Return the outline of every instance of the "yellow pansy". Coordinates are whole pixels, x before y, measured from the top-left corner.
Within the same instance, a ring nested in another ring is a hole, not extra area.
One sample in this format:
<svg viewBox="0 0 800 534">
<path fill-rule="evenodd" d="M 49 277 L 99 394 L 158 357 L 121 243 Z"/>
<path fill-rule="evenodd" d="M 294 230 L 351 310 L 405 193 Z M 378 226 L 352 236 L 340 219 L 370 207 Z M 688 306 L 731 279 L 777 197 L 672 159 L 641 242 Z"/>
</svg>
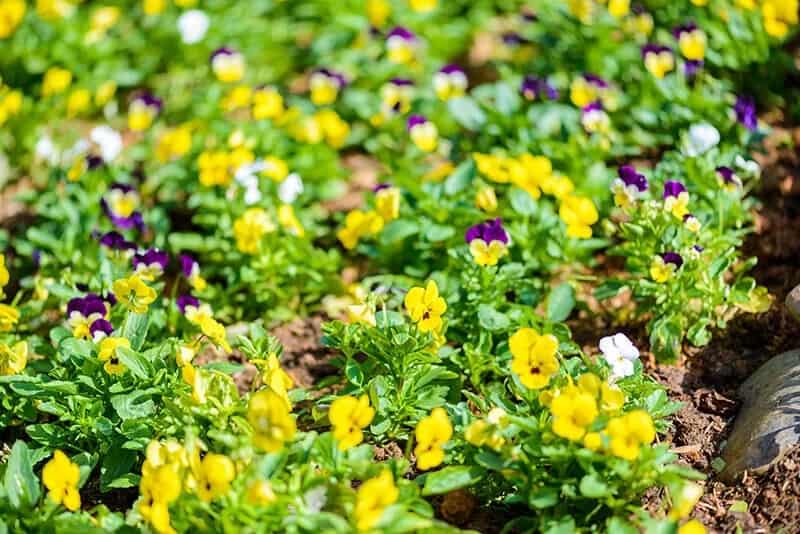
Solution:
<svg viewBox="0 0 800 534">
<path fill-rule="evenodd" d="M 705 527 L 699 520 L 695 519 L 691 519 L 682 525 L 678 528 L 677 534 L 706 534 L 707 531 Z"/>
<path fill-rule="evenodd" d="M 75 11 L 75 0 L 36 0 L 36 10 L 38 15 L 45 20 L 56 21 L 69 16 Z"/>
<path fill-rule="evenodd" d="M 46 71 L 42 84 L 42 96 L 45 97 L 62 93 L 68 88 L 72 81 L 72 73 L 68 70 L 58 67 L 52 67 Z"/>
<path fill-rule="evenodd" d="M 400 197 L 400 190 L 395 187 L 383 187 L 375 193 L 375 205 L 376 211 L 385 222 L 389 222 L 399 217 Z"/>
<path fill-rule="evenodd" d="M 302 238 L 305 234 L 305 231 L 301 223 L 295 213 L 293 206 L 289 204 L 281 204 L 278 209 L 278 221 L 281 226 L 292 234 Z"/>
<path fill-rule="evenodd" d="M 639 455 L 641 446 L 650 444 L 655 438 L 655 428 L 651 417 L 645 410 L 635 410 L 622 416 L 612 419 L 608 424 L 606 430 L 610 440 L 609 448 L 611 453 L 616 456 L 628 460 L 635 460 Z"/>
<path fill-rule="evenodd" d="M 253 106 L 252 111 L 252 115 L 255 120 L 272 119 L 280 117 L 284 110 L 284 103 L 282 95 L 274 88 L 270 87 L 264 87 L 253 92 L 252 99 Z"/>
<path fill-rule="evenodd" d="M 5 261 L 5 256 L 2 254 L 0 254 L 0 298 L 3 294 L 3 288 L 7 285 L 10 280 L 10 274 L 6 266 Z"/>
<path fill-rule="evenodd" d="M 409 290 L 404 299 L 404 306 L 411 319 L 417 326 L 421 332 L 428 332 L 441 330 L 443 322 L 441 316 L 447 311 L 447 305 L 444 299 L 439 294 L 438 287 L 435 281 L 429 280 L 425 288 L 421 287 L 414 287 Z"/>
<path fill-rule="evenodd" d="M 366 481 L 357 489 L 354 514 L 358 530 L 363 531 L 372 529 L 379 521 L 385 509 L 396 502 L 399 496 L 399 491 L 395 484 L 391 471 L 385 469 L 376 477 Z"/>
<path fill-rule="evenodd" d="M 160 162 L 164 163 L 181 157 L 187 154 L 191 148 L 192 142 L 191 129 L 187 126 L 181 126 L 176 128 L 163 132 L 159 138 L 156 148 L 156 156 Z M 203 182 L 203 165 L 198 162 L 201 168 L 201 184 L 209 185 Z M 207 182 L 209 177 L 205 177 Z M 212 174 L 216 175 L 214 170 Z"/>
<path fill-rule="evenodd" d="M 367 0 L 366 5 L 366 14 L 371 26 L 377 28 L 382 28 L 385 24 L 391 13 L 391 5 L 388 0 Z"/>
<path fill-rule="evenodd" d="M 139 276 L 134 274 L 129 277 L 116 280 L 113 284 L 113 291 L 116 297 L 122 305 L 128 308 L 135 313 L 145 313 L 150 305 L 157 297 L 156 291 L 152 288 L 147 286 Z"/>
<path fill-rule="evenodd" d="M 344 451 L 357 445 L 363 441 L 363 434 L 362 429 L 367 427 L 371 423 L 376 411 L 369 405 L 369 399 L 365 394 L 358 398 L 347 396 L 337 398 L 331 405 L 328 416 L 333 428 L 333 436 L 340 450 Z"/>
<path fill-rule="evenodd" d="M 91 103 L 91 93 L 86 88 L 80 88 L 72 91 L 69 95 L 67 101 L 67 117 L 74 117 L 79 114 L 85 112 L 89 107 Z"/>
<path fill-rule="evenodd" d="M 26 10 L 26 4 L 24 0 L 0 0 L 0 39 L 6 39 L 14 33 L 24 17 Z"/>
<path fill-rule="evenodd" d="M 124 365 L 120 362 L 116 352 L 117 348 L 121 347 L 130 348 L 130 342 L 127 338 L 117 337 L 105 337 L 100 343 L 98 357 L 104 364 L 104 368 L 107 373 L 114 375 L 123 373 L 125 369 Z"/>
<path fill-rule="evenodd" d="M 488 243 L 482 239 L 478 238 L 470 241 L 469 246 L 470 253 L 478 266 L 496 266 L 500 259 L 508 253 L 508 248 L 506 244 L 498 240 L 493 240 Z"/>
<path fill-rule="evenodd" d="M 475 203 L 476 207 L 488 213 L 493 213 L 497 210 L 498 202 L 494 188 L 487 186 L 481 188 L 476 192 Z"/>
<path fill-rule="evenodd" d="M 80 477 L 80 471 L 78 465 L 74 463 L 60 450 L 56 450 L 52 459 L 47 462 L 43 469 L 42 474 L 43 483 L 48 490 L 48 497 L 57 504 L 61 504 L 70 511 L 75 511 L 79 509 L 81 504 L 80 494 L 77 487 Z"/>
<path fill-rule="evenodd" d="M 196 323 L 198 324 L 203 334 L 216 345 L 226 351 L 231 353 L 232 349 L 227 340 L 227 335 L 224 325 L 210 317 L 204 317 Z"/>
<path fill-rule="evenodd" d="M 0 332 L 7 332 L 12 330 L 12 329 L 17 323 L 19 319 L 19 311 L 15 307 L 4 304 L 0 304 Z"/>
<path fill-rule="evenodd" d="M 628 14 L 630 10 L 630 0 L 609 0 L 608 5 L 608 10 L 611 15 L 616 18 L 621 18 Z"/>
<path fill-rule="evenodd" d="M 415 432 L 416 445 L 414 450 L 417 468 L 424 471 L 440 465 L 444 459 L 444 446 L 452 437 L 453 429 L 446 412 L 443 408 L 438 407 L 433 409 L 430 415 L 420 420 L 416 427 Z"/>
<path fill-rule="evenodd" d="M 235 466 L 232 460 L 223 454 L 209 453 L 204 456 L 202 461 L 192 461 L 193 489 L 200 499 L 206 502 L 210 502 L 218 497 L 227 493 L 236 474 Z"/>
<path fill-rule="evenodd" d="M 383 229 L 384 221 L 377 212 L 373 211 L 364 212 L 360 210 L 353 210 L 346 215 L 345 222 L 345 226 L 336 233 L 339 240 L 346 249 L 350 250 L 354 248 L 362 237 L 377 234 Z"/>
<path fill-rule="evenodd" d="M 696 28 L 690 31 L 684 31 L 679 34 L 679 47 L 684 57 L 689 60 L 699 61 L 703 59 L 705 55 L 706 41 L 707 41 L 705 33 L 701 30 Z"/>
<path fill-rule="evenodd" d="M 559 210 L 559 216 L 567 226 L 567 237 L 588 238 L 592 235 L 591 225 L 598 221 L 599 215 L 592 200 L 588 198 L 574 195 L 569 195 L 561 199 L 561 204 Z"/>
<path fill-rule="evenodd" d="M 676 520 L 682 519 L 688 517 L 691 513 L 703 494 L 703 488 L 699 484 L 692 482 L 684 482 L 681 486 L 679 490 L 671 495 L 672 507 L 669 513 L 670 518 Z"/>
<path fill-rule="evenodd" d="M 255 254 L 261 250 L 261 241 L 266 234 L 275 230 L 275 227 L 266 211 L 261 208 L 248 208 L 234 223 L 233 230 L 238 250 L 244 253 L 251 254 Z"/>
<path fill-rule="evenodd" d="M 266 388 L 252 395 L 248 405 L 247 418 L 253 428 L 253 441 L 256 446 L 267 452 L 276 452 L 282 448 L 285 442 L 289 441 L 293 438 L 296 431 L 296 424 L 284 399 L 270 388 Z"/>
<path fill-rule="evenodd" d="M 0 376 L 6 375 L 13 375 L 21 373 L 25 368 L 27 364 L 28 347 L 26 341 L 20 341 L 11 346 L 0 342 Z"/>
<path fill-rule="evenodd" d="M 435 9 L 438 4 L 438 0 L 409 0 L 409 5 L 413 11 L 422 13 L 429 12 Z"/>
<path fill-rule="evenodd" d="M 598 415 L 597 405 L 594 396 L 573 386 L 563 391 L 552 400 L 550 410 L 553 415 L 553 432 L 559 436 L 572 441 L 579 441 L 585 436 L 587 427 L 592 424 Z"/>
<path fill-rule="evenodd" d="M 276 500 L 276 496 L 269 481 L 261 480 L 256 480 L 249 485 L 247 490 L 246 497 L 248 502 L 255 505 L 260 506 L 268 505 Z"/>
<path fill-rule="evenodd" d="M 97 106 L 103 106 L 109 102 L 114 96 L 116 92 L 117 88 L 116 82 L 110 80 L 101 84 L 97 89 L 94 96 L 94 101 Z"/>
<path fill-rule="evenodd" d="M 511 370 L 517 375 L 524 386 L 530 389 L 542 389 L 549 383 L 550 379 L 559 369 L 559 365 L 556 355 L 558 348 L 558 341 L 553 335 L 541 335 L 531 328 L 520 328 L 509 339 L 509 346 L 512 356 Z"/>
</svg>

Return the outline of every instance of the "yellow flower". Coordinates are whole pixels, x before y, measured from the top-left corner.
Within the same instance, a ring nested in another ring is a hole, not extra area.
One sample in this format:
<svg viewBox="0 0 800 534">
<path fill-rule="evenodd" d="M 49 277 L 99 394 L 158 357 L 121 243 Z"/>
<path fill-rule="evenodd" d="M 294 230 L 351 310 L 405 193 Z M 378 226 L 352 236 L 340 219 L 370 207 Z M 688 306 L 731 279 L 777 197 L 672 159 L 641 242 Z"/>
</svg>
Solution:
<svg viewBox="0 0 800 534">
<path fill-rule="evenodd" d="M 24 0 L 0 0 L 0 39 L 4 39 L 10 36 L 14 33 L 24 17 L 26 10 L 26 4 Z"/>
<path fill-rule="evenodd" d="M 114 294 L 121 303 L 135 313 L 146 313 L 150 304 L 157 298 L 157 294 L 154 289 L 146 285 L 140 277 L 134 274 L 129 277 L 116 280 L 112 286 Z"/>
<path fill-rule="evenodd" d="M 688 517 L 691 513 L 703 494 L 703 488 L 699 484 L 692 482 L 684 482 L 681 486 L 679 491 L 672 495 L 673 506 L 669 513 L 670 518 L 676 520 L 682 519 Z"/>
<path fill-rule="evenodd" d="M 529 193 L 534 199 L 538 199 L 541 194 L 540 190 L 546 182 L 552 181 L 552 163 L 547 157 L 541 156 L 534 156 L 530 154 L 524 154 L 517 159 L 521 167 L 521 173 L 516 167 L 512 167 L 511 179 L 514 184 Z"/>
<path fill-rule="evenodd" d="M 360 210 L 353 210 L 347 214 L 345 221 L 345 226 L 336 233 L 339 240 L 346 249 L 350 250 L 354 248 L 362 237 L 379 233 L 383 229 L 384 221 L 375 211 L 364 212 Z"/>
<path fill-rule="evenodd" d="M 0 304 L 0 332 L 8 332 L 15 326 L 19 319 L 19 311 L 15 307 L 4 304 Z"/>
<path fill-rule="evenodd" d="M 291 403 L 288 395 L 288 391 L 294 384 L 293 380 L 283 369 L 276 353 L 269 353 L 265 359 L 256 359 L 252 360 L 253 364 L 257 367 L 261 375 L 264 384 L 268 386 L 271 390 L 279 395 L 285 402 L 288 408 L 291 408 Z"/>
<path fill-rule="evenodd" d="M 410 137 L 415 146 L 424 152 L 433 152 L 438 147 L 438 130 L 435 124 L 430 121 L 425 121 L 424 123 L 413 126 L 410 130 Z"/>
<path fill-rule="evenodd" d="M 437 7 L 438 0 L 409 0 L 410 7 L 413 11 L 422 13 L 429 12 L 433 10 Z"/>
<path fill-rule="evenodd" d="M 116 24 L 120 17 L 120 9 L 115 6 L 105 6 L 97 9 L 92 13 L 91 20 L 90 22 L 92 31 L 99 32 L 105 32 Z"/>
<path fill-rule="evenodd" d="M 3 296 L 2 289 L 7 285 L 10 280 L 10 274 L 6 266 L 5 261 L 5 256 L 0 253 L 0 296 Z"/>
<path fill-rule="evenodd" d="M 666 74 L 672 71 L 675 67 L 674 57 L 672 51 L 668 50 L 664 50 L 659 52 L 651 52 L 646 54 L 644 58 L 645 68 L 654 76 L 659 79 L 663 79 Z"/>
<path fill-rule="evenodd" d="M 0 376 L 7 375 L 13 375 L 21 373 L 25 369 L 27 362 L 28 347 L 26 341 L 20 341 L 11 346 L 0 343 Z"/>
<path fill-rule="evenodd" d="M 143 0 L 143 4 L 142 4 L 144 13 L 149 16 L 159 15 L 163 12 L 166 6 L 166 0 Z"/>
<path fill-rule="evenodd" d="M 587 427 L 593 423 L 598 414 L 596 402 L 593 396 L 573 386 L 566 389 L 553 399 L 550 408 L 554 418 L 552 428 L 554 433 L 559 436 L 572 441 L 579 441 L 584 437 Z"/>
<path fill-rule="evenodd" d="M 169 504 L 180 496 L 182 486 L 178 471 L 180 466 L 174 463 L 168 463 L 156 465 L 150 463 L 150 447 L 148 447 L 148 458 L 142 466 L 142 476 L 139 487 L 141 497 L 137 505 L 138 510 L 142 516 L 153 528 L 159 534 L 172 534 L 176 531 L 170 526 Z"/>
<path fill-rule="evenodd" d="M 268 452 L 277 452 L 283 447 L 284 443 L 292 439 L 296 431 L 296 424 L 290 413 L 288 406 L 282 397 L 268 387 L 252 395 L 248 405 L 247 418 L 254 430 L 253 441 L 256 446 Z"/>
<path fill-rule="evenodd" d="M 363 442 L 363 434 L 362 429 L 367 427 L 371 422 L 376 412 L 369 404 L 369 399 L 366 394 L 358 398 L 351 396 L 345 396 L 336 399 L 331 405 L 328 416 L 333 428 L 333 436 L 337 443 L 340 450 L 345 451 Z"/>
<path fill-rule="evenodd" d="M 445 178 L 451 175 L 456 168 L 452 162 L 446 160 L 436 163 L 423 177 L 423 179 L 428 181 L 441 182 Z"/>
<path fill-rule="evenodd" d="M 316 113 L 314 117 L 328 145 L 337 149 L 343 146 L 350 132 L 350 127 L 348 123 L 340 118 L 336 112 L 330 109 L 325 109 Z"/>
<path fill-rule="evenodd" d="M 42 84 L 42 96 L 45 97 L 62 93 L 68 88 L 72 81 L 72 73 L 68 70 L 58 67 L 52 67 L 46 71 Z"/>
<path fill-rule="evenodd" d="M 251 104 L 253 93 L 252 89 L 246 85 L 239 85 L 230 90 L 220 103 L 223 110 L 228 112 L 249 107 Z"/>
<path fill-rule="evenodd" d="M 440 465 L 444 459 L 444 452 L 443 447 L 452 436 L 453 429 L 446 412 L 443 408 L 439 407 L 433 409 L 430 415 L 420 420 L 416 427 L 415 432 L 416 445 L 414 451 L 416 458 L 417 468 L 424 471 Z"/>
<path fill-rule="evenodd" d="M 199 498 L 205 502 L 209 502 L 224 494 L 229 490 L 231 483 L 235 477 L 236 473 L 235 465 L 231 459 L 225 455 L 213 453 L 207 453 L 202 460 L 193 462 L 194 489 Z"/>
<path fill-rule="evenodd" d="M 648 37 L 652 33 L 654 26 L 654 21 L 652 15 L 648 13 L 639 13 L 641 14 L 636 14 L 626 20 L 626 28 L 629 33 L 637 33 Z"/>
<path fill-rule="evenodd" d="M 638 458 L 641 446 L 649 444 L 655 439 L 655 428 L 651 417 L 645 410 L 635 410 L 624 415 L 613 419 L 608 424 L 606 430 L 610 440 L 610 450 L 613 455 L 631 461 Z"/>
<path fill-rule="evenodd" d="M 309 80 L 310 94 L 310 98 L 313 103 L 318 106 L 322 106 L 331 104 L 335 102 L 338 96 L 340 86 L 336 79 L 333 77 L 321 72 L 316 72 L 311 75 Z"/>
<path fill-rule="evenodd" d="M 590 198 L 572 195 L 567 195 L 562 201 L 559 210 L 559 216 L 564 221 L 567 226 L 567 236 L 577 238 L 589 238 L 592 234 L 591 225 L 598 221 L 599 216 L 594 204 Z"/>
<path fill-rule="evenodd" d="M 68 117 L 74 117 L 81 113 L 85 112 L 89 108 L 91 101 L 91 94 L 86 88 L 80 88 L 72 91 L 68 97 L 67 102 L 67 113 Z"/>
<path fill-rule="evenodd" d="M 117 337 L 105 337 L 100 343 L 98 358 L 105 363 L 104 368 L 107 373 L 114 375 L 123 373 L 125 369 L 124 365 L 120 362 L 117 356 L 116 351 L 118 347 L 130 348 L 130 343 L 127 338 Z"/>
<path fill-rule="evenodd" d="M 70 511 L 75 511 L 79 509 L 81 504 L 80 496 L 77 487 L 80 477 L 80 471 L 78 465 L 74 463 L 60 450 L 56 450 L 52 458 L 44 467 L 42 473 L 43 482 L 48 491 L 49 498 L 57 504 L 61 504 Z"/>
<path fill-rule="evenodd" d="M 497 209 L 498 203 L 494 188 L 487 186 L 478 190 L 476 194 L 475 201 L 476 207 L 488 213 L 494 213 Z"/>
<path fill-rule="evenodd" d="M 96 106 L 103 106 L 107 103 L 113 98 L 115 94 L 117 89 L 117 84 L 113 81 L 109 80 L 101 84 L 96 91 L 94 98 Z"/>
<path fill-rule="evenodd" d="M 650 275 L 652 279 L 658 283 L 664 283 L 670 279 L 676 270 L 676 264 L 665 262 L 660 255 L 656 255 L 653 260 L 650 267 Z"/>
<path fill-rule="evenodd" d="M 707 531 L 705 527 L 699 520 L 695 519 L 690 520 L 678 528 L 677 534 L 705 534 Z"/>
<path fill-rule="evenodd" d="M 584 24 L 589 24 L 592 22 L 592 18 L 594 7 L 592 0 L 567 0 L 568 7 L 571 14 L 577 19 Z"/>
<path fill-rule="evenodd" d="M 471 254 L 477 265 L 482 266 L 492 266 L 497 264 L 502 257 L 508 253 L 508 247 L 502 241 L 496 240 L 492 240 L 487 244 L 483 239 L 477 238 L 469 242 L 469 249 Z"/>
<path fill-rule="evenodd" d="M 706 35 L 701 29 L 694 29 L 696 30 L 682 32 L 679 37 L 679 48 L 686 59 L 699 61 L 704 58 L 706 43 Z"/>
<path fill-rule="evenodd" d="M 530 389 L 542 389 L 549 383 L 550 379 L 559 369 L 559 365 L 556 355 L 558 348 L 558 341 L 553 335 L 541 335 L 531 328 L 521 328 L 509 338 L 509 347 L 513 357 L 510 369 L 517 375 L 524 386 Z"/>
<path fill-rule="evenodd" d="M 283 159 L 273 156 L 264 157 L 264 170 L 260 172 L 265 176 L 276 182 L 283 182 L 289 174 L 289 168 L 287 163 Z"/>
<path fill-rule="evenodd" d="M 304 228 L 295 214 L 293 207 L 289 204 L 281 204 L 278 209 L 278 221 L 280 225 L 291 233 L 299 237 L 303 237 L 305 234 Z"/>
<path fill-rule="evenodd" d="M 233 351 L 227 340 L 225 327 L 220 323 L 211 317 L 202 317 L 197 323 L 200 327 L 202 333 L 214 343 L 214 344 L 228 352 Z"/>
<path fill-rule="evenodd" d="M 558 199 L 562 199 L 574 191 L 574 184 L 567 176 L 551 176 L 542 181 L 541 188 L 544 193 L 552 195 Z"/>
<path fill-rule="evenodd" d="M 395 484 L 391 471 L 385 469 L 376 477 L 366 481 L 357 489 L 354 513 L 358 530 L 362 531 L 371 529 L 378 523 L 385 509 L 396 502 L 399 496 L 399 491 Z"/>
<path fill-rule="evenodd" d="M 597 99 L 598 96 L 596 87 L 593 85 L 582 76 L 580 76 L 571 82 L 570 91 L 570 98 L 574 105 L 581 109 Z"/>
<path fill-rule="evenodd" d="M 439 296 L 438 286 L 435 281 L 429 280 L 425 288 L 421 287 L 414 287 L 409 290 L 404 299 L 404 306 L 412 321 L 417 324 L 418 329 L 422 332 L 440 331 L 443 323 L 441 316 L 447 311 L 447 305 L 445 299 Z"/>
<path fill-rule="evenodd" d="M 608 6 L 608 10 L 611 15 L 616 18 L 620 18 L 628 14 L 630 10 L 630 0 L 609 0 Z"/>
<path fill-rule="evenodd" d="M 261 480 L 253 481 L 248 487 L 247 492 L 247 499 L 249 503 L 261 506 L 267 505 L 275 501 L 276 497 L 272 487 L 269 481 Z"/>
<path fill-rule="evenodd" d="M 375 195 L 375 205 L 376 211 L 385 222 L 389 222 L 399 217 L 400 199 L 400 190 L 395 187 L 386 187 L 379 190 Z"/>
<path fill-rule="evenodd" d="M 256 90 L 253 94 L 252 99 L 253 104 L 252 115 L 255 120 L 272 119 L 280 117 L 284 109 L 284 104 L 282 96 L 275 88 L 267 87 Z"/>
<path fill-rule="evenodd" d="M 216 150 L 212 151 L 206 150 L 200 154 L 197 161 L 199 172 L 199 180 L 202 185 L 209 187 L 218 185 L 225 186 L 229 185 L 233 179 L 233 175 L 230 170 L 231 164 L 229 153 L 223 150 Z"/>
<path fill-rule="evenodd" d="M 587 432 L 583 439 L 583 443 L 584 447 L 592 451 L 597 451 L 601 449 L 603 445 L 603 439 L 600 433 L 594 432 Z"/>
<path fill-rule="evenodd" d="M 55 21 L 69 16 L 75 11 L 74 0 L 36 0 L 36 10 L 38 15 L 45 20 Z"/>
<path fill-rule="evenodd" d="M 489 413 L 485 419 L 480 419 L 472 422 L 466 429 L 464 433 L 465 440 L 476 447 L 487 446 L 494 450 L 499 450 L 505 442 L 505 438 L 501 435 L 500 431 L 505 424 L 506 412 L 501 408 L 493 408 Z"/>
<path fill-rule="evenodd" d="M 367 0 L 366 7 L 366 14 L 371 26 L 378 28 L 382 28 L 385 24 L 391 13 L 391 5 L 388 0 Z"/>
<path fill-rule="evenodd" d="M 192 139 L 191 132 L 188 126 L 181 126 L 162 133 L 158 140 L 156 148 L 156 156 L 159 161 L 163 163 L 179 158 L 187 154 L 191 148 L 192 144 Z M 203 182 L 202 170 L 200 179 L 203 185 L 209 185 Z"/>
<path fill-rule="evenodd" d="M 798 0 L 765 0 L 761 8 L 765 30 L 769 35 L 780 38 L 787 35 L 790 26 L 798 24 Z"/>
<path fill-rule="evenodd" d="M 146 104 L 140 99 L 136 99 L 131 104 L 128 111 L 128 128 L 133 131 L 139 132 L 148 129 L 151 125 L 157 113 L 155 108 Z"/>
<path fill-rule="evenodd" d="M 364 303 L 360 304 L 356 304 L 348 305 L 346 310 L 348 321 L 351 323 L 363 323 L 375 326 L 376 324 L 375 316 L 373 308 L 369 304 Z"/>
<path fill-rule="evenodd" d="M 233 231 L 238 250 L 244 253 L 251 254 L 255 254 L 261 250 L 261 241 L 266 234 L 275 230 L 275 227 L 266 211 L 261 208 L 248 208 L 234 223 Z"/>
</svg>

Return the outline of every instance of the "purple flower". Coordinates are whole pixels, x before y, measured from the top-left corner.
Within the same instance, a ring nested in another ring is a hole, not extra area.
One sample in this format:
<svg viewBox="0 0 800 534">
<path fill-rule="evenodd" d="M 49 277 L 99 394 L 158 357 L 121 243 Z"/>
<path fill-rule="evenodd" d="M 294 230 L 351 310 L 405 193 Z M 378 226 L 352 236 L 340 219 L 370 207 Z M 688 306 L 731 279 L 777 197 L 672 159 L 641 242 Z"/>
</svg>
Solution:
<svg viewBox="0 0 800 534">
<path fill-rule="evenodd" d="M 331 69 L 325 68 L 319 68 L 314 71 L 314 74 L 318 74 L 326 77 L 334 81 L 340 89 L 345 86 L 348 82 L 344 75 L 338 72 Z"/>
<path fill-rule="evenodd" d="M 622 165 L 618 170 L 619 177 L 625 185 L 627 187 L 631 186 L 636 188 L 640 192 L 645 192 L 648 188 L 648 182 L 645 176 L 637 172 L 633 166 L 629 165 Z"/>
<path fill-rule="evenodd" d="M 523 80 L 520 89 L 521 94 L 528 100 L 532 100 L 541 98 L 545 98 L 551 100 L 556 100 L 559 96 L 557 89 L 551 85 L 546 80 L 534 76 L 528 75 Z"/>
<path fill-rule="evenodd" d="M 397 26 L 390 31 L 387 35 L 387 39 L 393 39 L 393 38 L 405 41 L 412 41 L 416 40 L 415 34 L 408 29 L 401 26 Z"/>
<path fill-rule="evenodd" d="M 115 231 L 111 231 L 99 237 L 99 241 L 102 246 L 119 251 L 129 251 L 137 249 L 134 243 L 128 241 L 119 233 Z"/>
<path fill-rule="evenodd" d="M 738 96 L 734 106 L 734 110 L 737 121 L 749 130 L 754 131 L 757 129 L 757 118 L 755 104 L 754 100 L 747 96 Z"/>
<path fill-rule="evenodd" d="M 678 197 L 682 193 L 687 191 L 683 184 L 677 181 L 665 181 L 664 186 L 663 198 L 666 199 L 672 197 Z"/>
<path fill-rule="evenodd" d="M 672 30 L 672 34 L 675 39 L 679 40 L 682 33 L 690 33 L 698 29 L 697 25 L 693 22 L 689 22 L 684 24 L 677 26 Z"/>
<path fill-rule="evenodd" d="M 678 253 L 674 252 L 664 252 L 661 256 L 665 264 L 671 264 L 675 265 L 676 269 L 681 267 L 683 263 L 683 258 Z"/>
<path fill-rule="evenodd" d="M 376 193 L 382 190 L 388 189 L 392 187 L 392 184 L 388 183 L 382 183 L 377 185 L 373 188 L 373 192 Z"/>
<path fill-rule="evenodd" d="M 407 128 L 410 132 L 414 127 L 427 123 L 427 119 L 421 115 L 415 114 L 408 117 L 407 123 Z"/>
<path fill-rule="evenodd" d="M 139 253 L 133 256 L 132 262 L 135 272 L 144 276 L 152 278 L 158 276 L 164 272 L 169 262 L 169 255 L 164 251 L 153 248 L 148 250 L 144 254 Z"/>
<path fill-rule="evenodd" d="M 90 293 L 83 297 L 77 297 L 69 300 L 67 306 L 67 314 L 68 318 L 73 318 L 75 313 L 84 318 L 89 318 L 93 316 L 100 318 L 105 316 L 108 311 L 104 300 L 98 294 Z"/>
<path fill-rule="evenodd" d="M 454 74 L 460 74 L 464 75 L 465 71 L 457 64 L 447 64 L 440 69 L 439 72 L 449 75 Z"/>
<path fill-rule="evenodd" d="M 720 166 L 715 169 L 718 176 L 720 182 L 722 186 L 731 189 L 735 189 L 741 185 L 741 181 L 737 175 L 735 174 L 734 170 L 729 167 L 724 166 Z"/>
<path fill-rule="evenodd" d="M 393 78 L 388 81 L 393 85 L 398 86 L 404 86 L 409 87 L 414 85 L 414 82 L 412 80 L 404 78 Z"/>
<path fill-rule="evenodd" d="M 501 218 L 497 218 L 488 220 L 470 227 L 465 234 L 465 239 L 467 243 L 471 243 L 474 239 L 481 239 L 486 243 L 493 241 L 499 241 L 505 244 L 509 244 L 509 236 L 503 227 Z"/>
<path fill-rule="evenodd" d="M 210 61 L 213 63 L 215 59 L 221 56 L 232 56 L 238 54 L 234 49 L 230 47 L 225 46 L 214 50 L 210 56 Z"/>
<path fill-rule="evenodd" d="M 603 111 L 603 107 L 601 102 L 598 100 L 590 103 L 582 108 L 582 113 L 585 114 L 589 113 L 593 111 Z"/>
<path fill-rule="evenodd" d="M 117 183 L 113 183 L 109 188 L 106 194 L 100 200 L 102 210 L 109 218 L 114 226 L 121 229 L 128 229 L 135 228 L 140 231 L 144 231 L 144 224 L 142 216 L 140 212 L 133 210 L 139 203 L 138 194 L 133 187 L 127 184 Z"/>
<path fill-rule="evenodd" d="M 163 101 L 151 93 L 145 91 L 135 96 L 132 103 L 137 103 L 151 109 L 156 113 L 158 113 L 162 110 L 163 106 Z"/>
<path fill-rule="evenodd" d="M 512 31 L 502 33 L 501 38 L 502 42 L 507 46 L 511 47 L 515 47 L 529 42 L 526 38 L 522 37 L 519 33 Z"/>
<path fill-rule="evenodd" d="M 111 335 L 114 331 L 113 325 L 105 319 L 96 319 L 90 326 L 90 333 L 93 340 L 98 341 L 106 337 Z"/>
<path fill-rule="evenodd" d="M 31 258 L 35 269 L 39 269 L 39 268 L 41 264 L 41 258 L 42 254 L 41 253 L 38 249 L 34 249 L 31 255 Z"/>
<path fill-rule="evenodd" d="M 672 49 L 668 47 L 656 44 L 649 43 L 642 46 L 641 50 L 641 54 L 643 58 L 650 54 L 659 54 L 663 52 L 672 52 Z"/>
<path fill-rule="evenodd" d="M 683 65 L 684 75 L 689 79 L 693 79 L 697 74 L 704 64 L 704 60 L 686 60 Z"/>
<path fill-rule="evenodd" d="M 186 315 L 186 308 L 189 307 L 199 308 L 201 302 L 197 298 L 189 294 L 184 294 L 177 297 L 176 304 L 182 314 Z"/>
<path fill-rule="evenodd" d="M 181 268 L 183 273 L 185 277 L 189 278 L 199 270 L 199 265 L 197 261 L 191 256 L 183 253 L 180 257 Z"/>
<path fill-rule="evenodd" d="M 609 87 L 609 83 L 602 78 L 594 74 L 590 73 L 585 73 L 581 76 L 588 82 L 598 88 L 604 89 Z"/>
</svg>

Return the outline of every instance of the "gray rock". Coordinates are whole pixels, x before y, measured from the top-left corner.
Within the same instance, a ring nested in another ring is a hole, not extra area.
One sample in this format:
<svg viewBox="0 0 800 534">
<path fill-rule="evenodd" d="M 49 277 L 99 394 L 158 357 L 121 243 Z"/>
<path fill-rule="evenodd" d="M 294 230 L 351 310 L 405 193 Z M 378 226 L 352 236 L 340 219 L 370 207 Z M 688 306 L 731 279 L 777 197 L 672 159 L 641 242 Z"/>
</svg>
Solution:
<svg viewBox="0 0 800 534">
<path fill-rule="evenodd" d="M 721 456 L 726 463 L 721 478 L 734 482 L 745 470 L 758 474 L 764 471 L 792 447 L 800 442 L 800 350 L 793 350 L 776 356 L 764 364 L 740 387 L 739 394 L 743 402 L 742 407 Z"/>
<path fill-rule="evenodd" d="M 790 314 L 796 319 L 800 322 L 800 284 L 788 294 L 785 300 L 785 304 Z"/>
</svg>

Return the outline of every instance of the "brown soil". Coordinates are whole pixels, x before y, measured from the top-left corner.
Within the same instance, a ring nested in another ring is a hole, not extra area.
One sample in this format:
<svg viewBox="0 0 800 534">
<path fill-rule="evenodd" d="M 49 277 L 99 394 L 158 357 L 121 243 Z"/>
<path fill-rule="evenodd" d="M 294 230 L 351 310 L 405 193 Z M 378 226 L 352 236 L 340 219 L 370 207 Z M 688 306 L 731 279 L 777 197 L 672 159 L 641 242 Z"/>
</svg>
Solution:
<svg viewBox="0 0 800 534">
<path fill-rule="evenodd" d="M 334 353 L 322 344 L 322 325 L 324 318 L 318 315 L 306 318 L 299 318 L 273 329 L 271 333 L 280 341 L 283 347 L 282 365 L 298 387 L 311 387 L 317 380 L 336 373 L 336 369 L 329 363 Z"/>
</svg>

